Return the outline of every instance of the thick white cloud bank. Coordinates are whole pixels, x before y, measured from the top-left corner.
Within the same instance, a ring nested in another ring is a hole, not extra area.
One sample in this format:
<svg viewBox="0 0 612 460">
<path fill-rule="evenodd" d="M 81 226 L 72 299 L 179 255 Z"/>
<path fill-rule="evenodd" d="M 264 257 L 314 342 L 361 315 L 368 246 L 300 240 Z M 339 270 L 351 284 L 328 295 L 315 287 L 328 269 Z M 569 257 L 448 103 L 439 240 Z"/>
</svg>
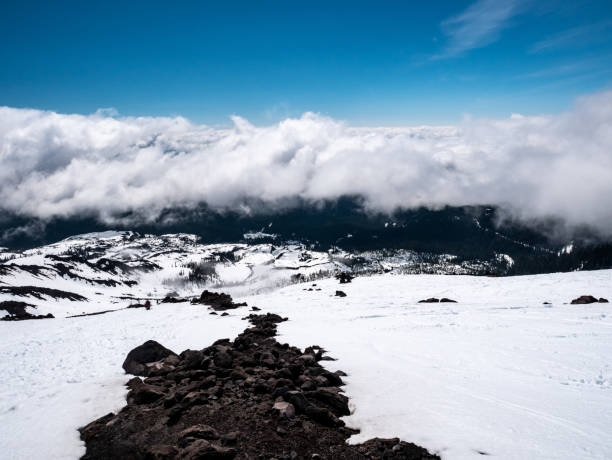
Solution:
<svg viewBox="0 0 612 460">
<path fill-rule="evenodd" d="M 236 116 L 230 129 L 219 129 L 194 124 L 183 118 L 131 118 L 111 117 L 102 112 L 87 116 L 0 107 L 0 207 L 13 212 L 43 218 L 93 213 L 109 222 L 120 212 L 134 211 L 146 218 L 154 218 L 163 208 L 194 205 L 203 201 L 214 207 L 231 207 L 245 199 L 256 198 L 270 203 L 296 196 L 308 200 L 330 199 L 349 194 L 361 194 L 371 209 L 390 211 L 397 207 L 490 204 L 506 207 L 525 220 L 554 216 L 563 218 L 570 225 L 587 224 L 610 236 L 612 229 L 612 90 L 579 99 L 572 110 L 558 115 L 531 117 L 515 115 L 506 119 L 466 119 L 457 126 L 434 126 L 395 128 L 356 128 L 324 116 L 308 113 L 297 119 L 287 119 L 273 126 L 257 127 Z"/>
</svg>

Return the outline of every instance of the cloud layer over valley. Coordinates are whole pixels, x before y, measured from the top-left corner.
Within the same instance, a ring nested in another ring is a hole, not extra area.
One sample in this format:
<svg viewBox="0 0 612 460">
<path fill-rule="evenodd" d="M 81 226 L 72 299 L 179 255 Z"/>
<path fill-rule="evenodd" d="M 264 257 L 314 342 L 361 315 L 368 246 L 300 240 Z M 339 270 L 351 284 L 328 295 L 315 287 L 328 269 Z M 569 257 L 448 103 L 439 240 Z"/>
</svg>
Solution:
<svg viewBox="0 0 612 460">
<path fill-rule="evenodd" d="M 194 124 L 183 118 L 136 118 L 110 117 L 106 111 L 87 116 L 0 107 L 0 208 L 13 213 L 45 219 L 59 216 L 93 215 L 109 223 L 123 213 L 134 212 L 144 220 L 156 218 L 162 209 L 206 203 L 214 208 L 233 208 L 251 198 L 272 204 L 296 197 L 308 200 L 334 199 L 344 195 L 361 195 L 370 209 L 388 211 L 401 207 L 490 204 L 505 208 L 523 220 L 560 217 L 571 226 L 586 224 L 609 236 L 612 232 L 612 91 L 594 94 L 577 101 L 573 110 L 557 115 L 530 117 L 515 115 L 505 119 L 464 119 L 459 125 L 394 128 L 356 128 L 327 117 L 310 113 L 266 127 L 257 127 L 236 116 L 230 128 L 220 129 Z"/>
</svg>

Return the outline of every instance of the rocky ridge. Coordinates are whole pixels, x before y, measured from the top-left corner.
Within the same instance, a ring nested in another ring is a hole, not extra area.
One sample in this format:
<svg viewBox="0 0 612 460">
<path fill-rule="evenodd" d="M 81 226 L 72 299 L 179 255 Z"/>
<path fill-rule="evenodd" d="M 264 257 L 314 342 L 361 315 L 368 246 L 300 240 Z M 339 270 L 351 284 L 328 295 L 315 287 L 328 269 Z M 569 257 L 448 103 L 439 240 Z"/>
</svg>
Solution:
<svg viewBox="0 0 612 460">
<path fill-rule="evenodd" d="M 201 350 L 186 350 L 178 355 L 151 340 L 131 352 L 123 367 L 147 378 L 135 377 L 128 382 L 127 405 L 116 414 L 111 413 L 79 429 L 86 444 L 84 459 L 302 459 L 430 459 L 439 458 L 416 445 L 395 439 L 372 439 L 360 445 L 347 445 L 346 440 L 357 431 L 346 427 L 340 417 L 350 414 L 348 399 L 341 391 L 343 371 L 332 372 L 321 366 L 320 361 L 331 360 L 318 345 L 303 350 L 275 340 L 277 324 L 288 319 L 269 313 L 265 315 L 251 314 L 246 318 L 252 324 L 233 341 L 222 339 Z"/>
</svg>

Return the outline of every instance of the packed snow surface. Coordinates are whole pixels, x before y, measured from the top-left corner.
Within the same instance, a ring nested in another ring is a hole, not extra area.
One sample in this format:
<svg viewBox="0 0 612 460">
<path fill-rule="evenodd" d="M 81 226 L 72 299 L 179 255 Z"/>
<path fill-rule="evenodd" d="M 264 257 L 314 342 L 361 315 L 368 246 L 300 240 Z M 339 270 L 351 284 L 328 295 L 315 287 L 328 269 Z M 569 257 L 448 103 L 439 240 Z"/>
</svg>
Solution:
<svg viewBox="0 0 612 460">
<path fill-rule="evenodd" d="M 332 365 L 349 373 L 346 389 L 355 412 L 344 420 L 350 425 L 362 430 L 351 441 L 361 442 L 374 437 L 400 437 L 423 446 L 447 459 L 481 458 L 482 453 L 504 459 L 611 459 L 612 452 L 612 304 L 568 305 L 569 301 L 584 292 L 607 297 L 612 293 L 612 270 L 503 278 L 421 275 L 363 277 L 341 286 L 330 280 L 316 284 L 321 291 L 304 291 L 300 285 L 246 300 L 290 317 L 291 321 L 279 325 L 281 339 L 301 347 L 314 343 L 324 346 L 338 361 Z M 454 298 L 458 303 L 418 304 L 418 300 L 433 296 Z M 331 297 L 336 288 L 343 290 L 348 297 Z"/>
<path fill-rule="evenodd" d="M 293 285 L 260 294 L 235 299 L 291 318 L 279 326 L 280 340 L 302 347 L 315 344 L 323 346 L 336 361 L 324 362 L 329 368 L 347 371 L 345 392 L 350 396 L 353 414 L 345 418 L 347 424 L 362 430 L 350 440 L 355 443 L 374 437 L 398 436 L 439 453 L 446 459 L 482 458 L 483 452 L 500 459 L 612 459 L 612 304 L 569 305 L 570 300 L 584 294 L 612 298 L 612 270 L 504 278 L 431 275 L 382 275 L 355 278 L 352 283 L 340 285 L 334 278 Z M 212 316 L 204 305 L 154 303 L 151 310 L 129 309 L 93 316 L 66 319 L 69 301 L 54 301 L 40 304 L 45 313 L 57 307 L 56 319 L 0 323 L 0 459 L 76 459 L 85 452 L 76 428 L 110 411 L 117 411 L 124 403 L 126 376 L 120 367 L 128 351 L 150 338 L 178 352 L 188 348 L 201 349 L 220 337 L 233 337 L 248 325 L 240 319 L 248 313 L 248 307 L 230 311 L 229 317 Z M 419 304 L 418 300 L 434 296 L 454 298 L 458 303 Z M 103 294 L 95 302 L 99 306 L 111 298 Z M 348 296 L 335 297 L 335 290 L 342 289 Z M 234 272 L 234 280 L 244 276 Z"/>
</svg>

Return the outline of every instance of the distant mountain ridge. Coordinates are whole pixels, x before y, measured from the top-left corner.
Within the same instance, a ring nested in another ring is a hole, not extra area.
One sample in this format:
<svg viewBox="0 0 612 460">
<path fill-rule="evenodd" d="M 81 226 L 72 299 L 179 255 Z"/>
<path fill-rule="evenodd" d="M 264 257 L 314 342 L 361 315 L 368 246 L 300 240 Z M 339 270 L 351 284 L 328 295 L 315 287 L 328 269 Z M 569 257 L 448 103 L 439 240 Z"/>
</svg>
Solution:
<svg viewBox="0 0 612 460">
<path fill-rule="evenodd" d="M 517 222 L 499 223 L 499 209 L 484 206 L 462 207 L 447 207 L 437 210 L 423 208 L 398 211 L 391 215 L 365 212 L 361 201 L 354 197 L 346 197 L 335 201 L 315 204 L 300 203 L 281 209 L 260 209 L 256 212 L 214 211 L 203 205 L 196 209 L 169 209 L 151 223 L 142 223 L 131 216 L 125 216 L 126 226 L 106 224 L 92 217 L 70 218 L 57 218 L 45 223 L 37 220 L 16 216 L 0 216 L 1 244 L 14 249 L 27 249 L 55 242 L 76 234 L 122 229 L 134 231 L 141 234 L 187 233 L 197 235 L 202 243 L 274 243 L 299 242 L 318 252 L 336 248 L 355 253 L 367 251 L 404 250 L 437 256 L 446 254 L 456 256 L 456 261 L 486 261 L 493 270 L 491 274 L 520 274 L 612 268 L 612 246 L 610 242 L 598 240 L 586 232 L 580 237 L 551 239 L 549 235 L 554 234 L 556 222 L 543 222 L 533 228 Z M 496 271 L 494 261 L 506 258 L 513 261 L 511 266 Z"/>
</svg>

